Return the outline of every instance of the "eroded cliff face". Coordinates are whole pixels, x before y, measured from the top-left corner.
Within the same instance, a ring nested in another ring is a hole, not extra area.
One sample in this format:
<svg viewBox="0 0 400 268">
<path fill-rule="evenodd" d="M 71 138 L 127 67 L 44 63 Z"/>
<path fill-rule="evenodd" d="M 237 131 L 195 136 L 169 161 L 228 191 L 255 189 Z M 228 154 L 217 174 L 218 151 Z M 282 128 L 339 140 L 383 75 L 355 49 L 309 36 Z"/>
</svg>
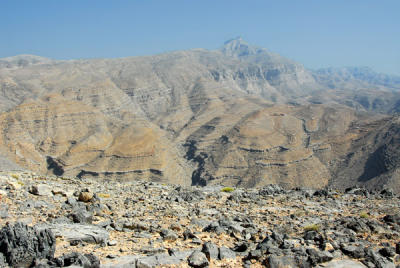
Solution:
<svg viewBox="0 0 400 268">
<path fill-rule="evenodd" d="M 324 187 L 329 184 L 343 186 L 347 176 L 361 176 L 364 162 L 343 160 L 353 153 L 365 159 L 375 152 L 380 160 L 390 151 L 393 156 L 396 150 L 378 150 L 383 145 L 396 148 L 397 142 L 376 134 L 377 146 L 358 152 L 362 142 L 371 143 L 368 133 L 359 130 L 365 128 L 374 133 L 385 124 L 382 116 L 363 114 L 363 111 L 396 111 L 397 93 L 381 86 L 363 91 L 357 85 L 365 86 L 366 82 L 352 82 L 346 78 L 346 86 L 355 85 L 352 90 L 338 88 L 341 84 L 327 87 L 327 73 L 322 73 L 323 77 L 306 69 L 302 65 L 284 58 L 265 49 L 251 46 L 239 38 L 228 42 L 220 50 L 212 51 L 200 49 L 168 53 L 154 56 L 112 59 L 57 61 L 31 56 L 0 59 L 0 122 L 1 128 L 0 153 L 24 168 L 44 173 L 73 176 L 103 176 L 125 178 L 137 178 L 182 184 L 220 184 L 250 187 L 276 183 L 292 186 Z M 397 169 L 397 162 L 386 168 L 385 175 Z M 348 179 L 350 184 L 367 182 Z"/>
<path fill-rule="evenodd" d="M 213 114 L 214 116 L 186 138 L 186 145 L 192 152 L 187 156 L 198 163 L 199 167 L 193 178 L 194 183 L 203 184 L 207 183 L 249 187 L 271 183 L 280 183 L 292 187 L 298 186 L 321 187 L 327 186 L 331 179 L 331 161 L 346 153 L 351 143 L 359 135 L 349 132 L 351 123 L 357 118 L 353 111 L 344 107 L 327 107 L 320 105 L 313 105 L 304 107 L 286 106 L 286 105 L 263 108 L 253 105 L 253 110 L 236 108 L 229 113 Z"/>
<path fill-rule="evenodd" d="M 191 170 L 177 150 L 164 135 L 163 131 L 140 117 L 131 116 L 129 121 L 117 120 L 104 114 L 100 110 L 77 101 L 69 101 L 58 95 L 46 96 L 43 100 L 24 103 L 0 116 L 1 132 L 0 143 L 7 152 L 9 157 L 22 167 L 42 173 L 53 173 L 60 176 L 109 176 L 122 178 L 135 176 L 146 179 L 187 185 L 189 183 L 183 179 L 190 175 Z"/>
<path fill-rule="evenodd" d="M 365 186 L 371 189 L 376 189 L 389 188 L 400 193 L 400 174 L 399 170 L 400 164 L 399 151 L 400 147 L 400 124 L 399 117 L 396 116 L 392 117 L 387 117 L 379 120 L 371 121 L 365 124 L 354 123 L 353 129 L 358 132 L 362 133 L 359 138 L 354 141 L 348 151 L 336 164 L 334 171 L 335 180 L 332 180 L 332 185 L 337 186 L 342 188 L 357 185 Z"/>
</svg>

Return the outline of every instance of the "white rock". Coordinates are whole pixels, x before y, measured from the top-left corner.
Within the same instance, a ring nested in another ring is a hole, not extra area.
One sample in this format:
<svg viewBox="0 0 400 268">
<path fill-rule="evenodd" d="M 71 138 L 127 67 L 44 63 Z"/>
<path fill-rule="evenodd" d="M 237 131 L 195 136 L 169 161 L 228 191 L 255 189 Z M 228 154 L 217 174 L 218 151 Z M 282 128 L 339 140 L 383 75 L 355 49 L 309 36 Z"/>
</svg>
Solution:
<svg viewBox="0 0 400 268">
<path fill-rule="evenodd" d="M 45 184 L 40 184 L 36 185 L 32 185 L 29 190 L 29 192 L 35 195 L 44 196 L 51 196 L 52 194 L 51 187 Z"/>
</svg>

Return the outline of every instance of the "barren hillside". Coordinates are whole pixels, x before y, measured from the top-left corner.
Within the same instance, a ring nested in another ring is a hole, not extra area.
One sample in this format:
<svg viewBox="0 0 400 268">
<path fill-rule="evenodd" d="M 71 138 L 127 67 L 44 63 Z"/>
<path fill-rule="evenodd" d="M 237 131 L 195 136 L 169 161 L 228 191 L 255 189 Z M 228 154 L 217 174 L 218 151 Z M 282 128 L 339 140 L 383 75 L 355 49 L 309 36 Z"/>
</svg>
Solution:
<svg viewBox="0 0 400 268">
<path fill-rule="evenodd" d="M 127 58 L 59 61 L 28 55 L 0 59 L 0 148 L 2 169 L 14 169 L 18 167 L 42 173 L 83 177 L 103 177 L 160 181 L 185 185 L 196 184 L 219 184 L 252 187 L 275 183 L 287 186 L 308 186 L 321 188 L 330 185 L 341 187 L 362 184 L 372 187 L 391 187 L 399 191 L 398 163 L 396 150 L 398 126 L 396 114 L 399 109 L 400 98 L 398 78 L 376 75 L 368 70 L 358 69 L 309 71 L 301 65 L 262 48 L 251 46 L 241 39 L 227 41 L 221 49 L 213 51 L 198 49 L 174 52 L 152 56 Z"/>
</svg>

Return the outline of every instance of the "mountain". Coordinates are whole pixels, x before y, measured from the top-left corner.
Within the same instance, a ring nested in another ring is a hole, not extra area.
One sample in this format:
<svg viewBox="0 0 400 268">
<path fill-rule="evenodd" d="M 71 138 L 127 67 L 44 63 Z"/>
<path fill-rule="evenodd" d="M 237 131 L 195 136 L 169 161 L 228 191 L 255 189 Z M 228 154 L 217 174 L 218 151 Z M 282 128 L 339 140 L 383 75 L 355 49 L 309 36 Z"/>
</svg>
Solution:
<svg viewBox="0 0 400 268">
<path fill-rule="evenodd" d="M 324 80 L 331 87 L 338 87 L 342 83 L 350 82 L 362 84 L 367 87 L 370 86 L 380 86 L 395 90 L 400 90 L 400 76 L 390 75 L 375 72 L 371 68 L 367 67 L 347 67 L 343 68 L 330 68 L 320 69 L 316 71 L 316 78 L 322 81 Z"/>
<path fill-rule="evenodd" d="M 358 184 L 374 187 L 379 184 L 367 182 L 376 179 L 394 187 L 399 183 L 396 161 L 386 167 L 383 172 L 369 173 L 368 179 L 353 180 L 362 176 L 369 163 L 368 158 L 379 148 L 393 141 L 393 148 L 397 146 L 396 131 L 387 131 L 388 135 L 377 135 L 390 123 L 397 130 L 397 113 L 400 108 L 399 82 L 393 77 L 390 81 L 383 77 L 368 78 L 360 71 L 350 70 L 345 72 L 308 70 L 304 66 L 265 49 L 250 45 L 240 38 L 227 41 L 219 50 L 195 49 L 142 57 L 60 61 L 31 56 L 22 56 L 0 59 L 0 154 L 17 165 L 41 173 L 63 176 L 100 177 L 127 179 L 141 179 L 186 185 L 195 184 L 219 184 L 251 187 L 277 183 L 288 187 L 305 186 L 322 188 L 331 185 L 342 187 Z M 369 150 L 358 151 L 363 144 Z M 393 155 L 396 149 L 387 150 Z"/>
<path fill-rule="evenodd" d="M 24 67 L 32 65 L 42 64 L 47 63 L 51 63 L 52 61 L 51 59 L 43 57 L 32 55 L 19 55 L 17 56 L 9 57 L 0 59 L 0 67 L 5 68 L 17 68 Z"/>
<path fill-rule="evenodd" d="M 367 67 L 347 67 L 345 68 L 331 68 L 321 69 L 313 72 L 313 76 L 318 83 L 329 89 L 314 96 L 314 101 L 321 103 L 325 99 L 330 99 L 358 110 L 394 114 L 400 113 L 400 76 L 389 75 L 378 73 Z M 326 94 L 328 92 L 329 96 Z"/>
</svg>

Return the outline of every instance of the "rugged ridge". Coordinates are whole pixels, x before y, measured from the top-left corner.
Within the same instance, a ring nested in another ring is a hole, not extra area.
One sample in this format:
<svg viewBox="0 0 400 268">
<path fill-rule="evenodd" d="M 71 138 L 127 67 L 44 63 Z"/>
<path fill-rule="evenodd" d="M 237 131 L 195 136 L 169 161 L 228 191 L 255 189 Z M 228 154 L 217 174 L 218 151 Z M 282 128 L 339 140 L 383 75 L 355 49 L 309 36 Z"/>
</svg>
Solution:
<svg viewBox="0 0 400 268">
<path fill-rule="evenodd" d="M 400 99 L 396 77 L 374 75 L 370 70 L 358 69 L 312 71 L 297 63 L 262 48 L 250 45 L 240 38 L 227 41 L 220 50 L 196 49 L 143 57 L 60 61 L 33 56 L 18 56 L 0 60 L 0 124 L 2 128 L 0 139 L 0 155 L 20 167 L 46 174 L 86 177 L 109 177 L 125 179 L 142 179 L 183 184 L 222 184 L 234 186 L 252 187 L 276 183 L 289 187 L 306 186 L 322 188 L 331 185 L 338 187 L 360 184 L 370 187 L 392 187 L 398 189 L 397 161 L 387 161 L 387 154 L 395 156 L 397 123 L 393 123 L 386 136 L 377 134 L 390 122 L 396 122 Z M 385 169 L 372 165 L 375 171 L 368 171 L 369 176 L 376 174 L 367 180 L 358 179 L 371 163 L 365 160 L 370 158 L 385 162 Z"/>
</svg>

